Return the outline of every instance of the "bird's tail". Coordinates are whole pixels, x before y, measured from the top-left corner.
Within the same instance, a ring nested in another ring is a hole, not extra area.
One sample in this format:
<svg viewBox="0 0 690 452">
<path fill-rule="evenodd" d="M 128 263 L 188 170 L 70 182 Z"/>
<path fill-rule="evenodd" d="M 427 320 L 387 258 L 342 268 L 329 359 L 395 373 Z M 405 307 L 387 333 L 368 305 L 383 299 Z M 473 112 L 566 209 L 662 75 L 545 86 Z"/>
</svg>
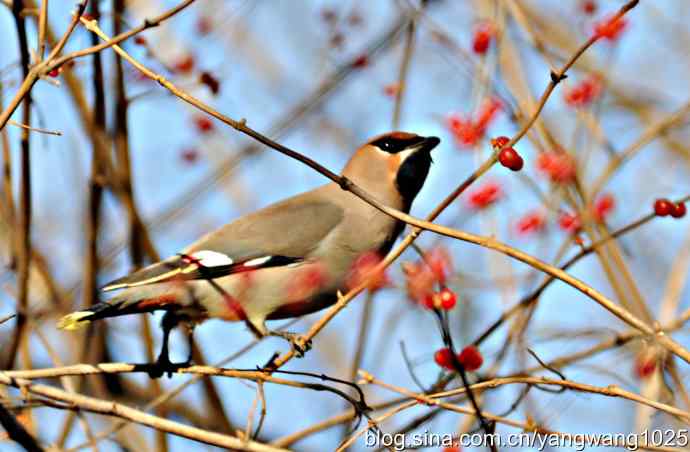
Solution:
<svg viewBox="0 0 690 452">
<path fill-rule="evenodd" d="M 77 330 L 86 326 L 92 321 L 106 318 L 139 313 L 151 312 L 158 309 L 165 309 L 167 305 L 174 304 L 175 300 L 174 297 L 166 296 L 158 296 L 153 298 L 133 299 L 125 294 L 114 297 L 107 301 L 99 303 L 87 309 L 74 312 L 63 317 L 58 321 L 57 328 L 67 330 Z"/>
</svg>

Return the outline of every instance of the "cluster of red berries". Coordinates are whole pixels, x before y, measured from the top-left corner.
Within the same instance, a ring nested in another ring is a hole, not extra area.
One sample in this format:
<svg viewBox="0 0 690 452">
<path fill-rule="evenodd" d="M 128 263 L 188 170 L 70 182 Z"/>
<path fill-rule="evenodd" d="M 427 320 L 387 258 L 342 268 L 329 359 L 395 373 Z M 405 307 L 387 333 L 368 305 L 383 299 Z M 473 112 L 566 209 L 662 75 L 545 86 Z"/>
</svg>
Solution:
<svg viewBox="0 0 690 452">
<path fill-rule="evenodd" d="M 448 277 L 453 271 L 453 265 L 450 254 L 445 248 L 437 247 L 425 253 L 422 259 L 414 263 L 407 262 L 403 264 L 403 271 L 405 274 L 406 290 L 409 298 L 416 303 L 425 307 L 427 297 L 434 292 L 434 286 L 437 284 L 444 288 Z"/>
<path fill-rule="evenodd" d="M 653 205 L 656 216 L 670 216 L 674 218 L 681 218 L 686 215 L 687 209 L 683 202 L 675 203 L 665 198 L 661 198 L 656 200 Z"/>
<path fill-rule="evenodd" d="M 464 348 L 455 358 L 452 352 L 449 348 L 442 348 L 435 352 L 434 357 L 436 364 L 443 368 L 450 370 L 454 370 L 454 359 L 457 358 L 457 360 L 466 371 L 476 371 L 483 365 L 483 357 L 477 347 L 473 345 L 469 345 Z"/>
<path fill-rule="evenodd" d="M 429 309 L 435 309 L 450 310 L 454 308 L 456 304 L 457 300 L 457 295 L 453 291 L 446 287 L 443 287 L 440 291 L 427 294 L 427 295 L 424 299 L 424 306 Z"/>
<path fill-rule="evenodd" d="M 495 150 L 500 150 L 498 157 L 498 159 L 501 165 L 513 171 L 520 171 L 524 165 L 524 160 L 513 147 L 504 147 L 509 143 L 510 139 L 504 136 L 500 136 L 491 140 L 491 143 Z"/>
</svg>

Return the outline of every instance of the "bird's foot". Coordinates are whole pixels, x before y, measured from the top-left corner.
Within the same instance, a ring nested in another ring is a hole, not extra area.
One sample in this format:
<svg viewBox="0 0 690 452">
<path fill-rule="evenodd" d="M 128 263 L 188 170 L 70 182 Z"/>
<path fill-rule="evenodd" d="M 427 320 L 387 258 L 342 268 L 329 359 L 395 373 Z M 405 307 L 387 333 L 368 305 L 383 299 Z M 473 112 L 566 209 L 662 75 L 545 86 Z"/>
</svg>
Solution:
<svg viewBox="0 0 690 452">
<path fill-rule="evenodd" d="M 173 373 L 182 368 L 190 367 L 191 363 L 191 357 L 184 362 L 174 363 L 170 361 L 168 355 L 164 356 L 160 355 L 155 363 L 151 364 L 147 372 L 150 378 L 155 379 L 162 377 L 163 375 L 167 373 L 168 378 L 171 378 Z"/>
<path fill-rule="evenodd" d="M 270 331 L 269 334 L 271 336 L 281 337 L 290 343 L 292 348 L 296 354 L 299 358 L 303 357 L 305 353 L 311 349 L 312 345 L 312 341 L 304 336 L 298 333 L 294 333 L 285 331 Z"/>
</svg>

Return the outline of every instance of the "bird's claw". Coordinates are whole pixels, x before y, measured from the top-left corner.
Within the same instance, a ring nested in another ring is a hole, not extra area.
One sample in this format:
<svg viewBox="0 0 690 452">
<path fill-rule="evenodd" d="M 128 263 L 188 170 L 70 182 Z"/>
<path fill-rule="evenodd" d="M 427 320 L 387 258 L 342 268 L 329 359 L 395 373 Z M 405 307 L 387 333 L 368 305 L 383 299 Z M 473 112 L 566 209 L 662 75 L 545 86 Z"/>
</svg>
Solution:
<svg viewBox="0 0 690 452">
<path fill-rule="evenodd" d="M 274 336 L 280 337 L 284 339 L 289 342 L 292 348 L 296 355 L 300 358 L 304 356 L 306 352 L 310 350 L 312 346 L 312 341 L 304 336 L 298 333 L 287 332 L 283 331 L 269 333 Z"/>
<path fill-rule="evenodd" d="M 147 373 L 151 379 L 156 379 L 160 378 L 165 374 L 167 374 L 168 378 L 171 378 L 173 373 L 178 371 L 179 369 L 189 367 L 191 364 L 191 358 L 184 362 L 175 363 L 171 362 L 167 356 L 159 356 L 155 363 L 151 364 L 147 372 Z"/>
</svg>

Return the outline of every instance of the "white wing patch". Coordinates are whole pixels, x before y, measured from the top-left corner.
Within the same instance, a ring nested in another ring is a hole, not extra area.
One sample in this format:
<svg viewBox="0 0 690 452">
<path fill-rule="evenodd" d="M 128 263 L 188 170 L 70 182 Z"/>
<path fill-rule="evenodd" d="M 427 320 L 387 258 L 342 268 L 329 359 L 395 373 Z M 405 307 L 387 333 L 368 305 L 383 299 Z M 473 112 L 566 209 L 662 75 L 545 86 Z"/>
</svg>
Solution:
<svg viewBox="0 0 690 452">
<path fill-rule="evenodd" d="M 252 259 L 243 263 L 243 266 L 248 267 L 260 266 L 272 259 L 273 256 L 263 256 L 265 257 L 261 257 L 253 259 Z"/>
<path fill-rule="evenodd" d="M 189 255 L 194 259 L 198 261 L 198 264 L 204 267 L 211 267 L 232 265 L 235 262 L 230 257 L 222 253 L 214 251 L 208 250 L 201 250 Z"/>
</svg>

